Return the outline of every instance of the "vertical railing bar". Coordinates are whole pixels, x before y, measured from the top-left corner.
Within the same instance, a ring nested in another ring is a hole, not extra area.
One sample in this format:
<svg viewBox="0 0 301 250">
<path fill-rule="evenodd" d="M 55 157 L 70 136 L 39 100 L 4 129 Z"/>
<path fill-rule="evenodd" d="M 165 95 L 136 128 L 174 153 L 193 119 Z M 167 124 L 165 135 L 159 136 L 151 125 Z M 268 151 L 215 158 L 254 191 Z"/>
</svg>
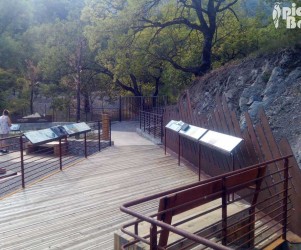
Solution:
<svg viewBox="0 0 301 250">
<path fill-rule="evenodd" d="M 111 123 L 111 119 L 109 119 L 109 132 L 110 140 L 109 145 L 112 146 L 112 130 L 111 132 L 112 128 L 111 130 L 112 124 Z"/>
<path fill-rule="evenodd" d="M 100 152 L 101 150 L 101 141 L 100 126 L 100 121 L 97 122 L 98 128 L 98 148 Z"/>
<path fill-rule="evenodd" d="M 222 179 L 222 191 L 223 189 L 222 196 L 222 244 L 226 246 L 227 244 L 227 192 L 226 183 L 226 179 L 224 176 Z"/>
<path fill-rule="evenodd" d="M 87 158 L 87 135 L 86 137 L 87 132 L 85 132 L 84 135 L 84 148 L 85 158 Z"/>
<path fill-rule="evenodd" d="M 289 170 L 289 160 L 290 159 L 286 158 L 284 160 L 284 181 L 283 185 L 284 191 L 283 196 L 284 194 L 283 201 L 283 228 L 282 237 L 285 241 L 287 238 L 287 212 L 288 194 L 288 188 Z"/>
<path fill-rule="evenodd" d="M 60 170 L 62 170 L 62 149 L 61 138 L 59 138 L 59 160 Z"/>
<path fill-rule="evenodd" d="M 151 128 L 150 123 L 151 123 L 150 118 L 150 114 L 148 111 L 148 132 L 150 135 L 151 131 L 150 132 Z"/>
<path fill-rule="evenodd" d="M 167 134 L 167 129 L 165 126 L 164 138 L 164 142 L 165 154 L 166 156 L 167 150 L 167 137 L 166 132 Z"/>
<path fill-rule="evenodd" d="M 178 166 L 180 166 L 181 151 L 181 137 L 179 132 L 178 134 Z"/>
<path fill-rule="evenodd" d="M 134 231 L 137 236 L 139 234 L 138 227 L 138 222 L 136 222 L 134 226 Z"/>
<path fill-rule="evenodd" d="M 119 96 L 119 122 L 123 121 L 122 120 L 122 109 L 121 111 L 122 106 L 121 102 L 122 100 L 121 96 Z"/>
<path fill-rule="evenodd" d="M 141 131 L 141 126 L 142 126 L 141 122 L 142 116 L 142 110 L 140 110 L 139 115 L 140 129 Z"/>
<path fill-rule="evenodd" d="M 156 138 L 156 115 L 155 114 L 151 114 L 153 115 L 153 122 L 154 126 L 153 124 L 154 128 L 154 138 Z"/>
<path fill-rule="evenodd" d="M 157 242 L 157 226 L 155 224 L 151 224 L 150 231 L 150 250 L 156 250 L 158 249 Z"/>
<path fill-rule="evenodd" d="M 161 140 L 161 144 L 163 141 L 163 116 L 161 116 L 161 125 L 160 123 L 161 129 L 161 136 L 160 134 Z M 166 153 L 166 152 L 165 151 L 165 153 Z"/>
<path fill-rule="evenodd" d="M 199 182 L 201 179 L 201 144 L 200 143 L 196 143 L 198 144 L 198 170 L 199 174 L 198 172 L 199 178 Z"/>
<path fill-rule="evenodd" d="M 24 165 L 24 154 L 23 150 L 24 152 L 23 145 L 23 138 L 21 134 L 20 139 L 20 156 L 21 160 L 20 158 L 21 162 L 20 160 L 21 166 L 21 171 L 22 187 L 24 190 L 25 186 L 25 180 Z"/>
<path fill-rule="evenodd" d="M 144 126 L 144 131 L 145 133 L 146 125 L 146 117 L 145 112 L 143 112 L 143 116 Z"/>
</svg>

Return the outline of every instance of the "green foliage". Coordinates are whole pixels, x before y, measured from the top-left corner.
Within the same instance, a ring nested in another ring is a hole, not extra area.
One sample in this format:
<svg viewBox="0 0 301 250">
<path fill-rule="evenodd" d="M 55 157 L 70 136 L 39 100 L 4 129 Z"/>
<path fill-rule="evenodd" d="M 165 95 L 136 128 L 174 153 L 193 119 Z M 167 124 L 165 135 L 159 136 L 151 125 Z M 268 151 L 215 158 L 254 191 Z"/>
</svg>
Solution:
<svg viewBox="0 0 301 250">
<path fill-rule="evenodd" d="M 51 1 L 33 0 L 2 0 L 0 4 L 0 107 L 7 107 L 18 112 L 26 109 L 29 104 L 31 79 L 26 61 L 31 61 L 37 69 L 36 81 L 42 83 L 35 91 L 52 99 L 54 107 L 63 108 L 75 98 L 79 81 L 81 95 L 93 102 L 98 99 L 119 94 L 133 94 L 132 90 L 147 95 L 155 95 L 157 86 L 160 94 L 167 94 L 173 99 L 195 79 L 193 75 L 175 67 L 173 63 L 189 68 L 201 64 L 204 38 L 201 32 L 186 25 L 175 25 L 162 28 L 155 26 L 144 29 L 140 28 L 147 24 L 143 18 L 159 23 L 170 21 L 180 17 L 185 18 L 190 22 L 199 25 L 198 15 L 188 6 L 184 7 L 180 0 L 166 0 L 162 1 L 148 0 L 55 0 Z M 275 29 L 272 19 L 274 0 L 241 0 L 230 10 L 217 15 L 217 31 L 214 37 L 212 55 L 214 69 L 232 60 L 240 59 L 255 53 L 265 53 L 300 43 L 300 29 L 288 30 L 282 22 L 281 28 Z M 223 1 L 225 6 L 230 1 Z M 204 6 L 208 1 L 202 1 Z"/>
</svg>

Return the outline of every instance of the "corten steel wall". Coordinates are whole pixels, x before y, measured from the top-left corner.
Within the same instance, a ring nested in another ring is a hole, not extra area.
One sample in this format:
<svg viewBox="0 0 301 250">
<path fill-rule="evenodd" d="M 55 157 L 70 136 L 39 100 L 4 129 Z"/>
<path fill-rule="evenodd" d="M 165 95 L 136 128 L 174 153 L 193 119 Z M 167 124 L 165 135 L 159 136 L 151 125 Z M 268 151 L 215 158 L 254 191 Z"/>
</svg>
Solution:
<svg viewBox="0 0 301 250">
<path fill-rule="evenodd" d="M 225 97 L 220 97 L 216 99 L 217 105 L 215 111 L 206 117 L 193 114 L 188 91 L 185 97 L 180 98 L 178 105 L 166 108 L 163 117 L 163 123 L 164 127 L 170 120 L 181 120 L 187 123 L 245 139 L 240 146 L 234 153 L 234 165 L 235 169 L 241 168 L 291 154 L 293 153 L 288 142 L 285 138 L 278 142 L 274 137 L 267 118 L 263 109 L 259 111 L 258 120 L 255 125 L 247 112 L 245 113 L 246 125 L 246 129 L 241 130 L 235 112 L 230 110 L 227 104 Z M 301 237 L 301 172 L 295 158 L 290 160 L 290 176 L 294 177 L 289 181 L 292 188 L 292 195 L 290 198 L 294 208 L 291 217 L 290 229 Z M 231 157 L 201 146 L 201 155 L 200 160 L 201 170 L 213 177 L 233 170 Z M 193 164 L 194 166 L 198 166 L 198 145 L 190 140 L 181 137 L 181 157 Z M 178 152 L 178 134 L 166 129 L 167 147 L 174 152 Z M 281 192 L 278 187 L 271 187 L 262 193 L 260 200 L 264 199 Z M 272 177 L 264 182 L 262 186 L 271 186 L 271 183 L 283 182 L 283 177 L 280 172 L 278 175 Z M 279 170 L 279 164 L 274 164 L 269 165 L 269 169 L 275 171 Z"/>
</svg>

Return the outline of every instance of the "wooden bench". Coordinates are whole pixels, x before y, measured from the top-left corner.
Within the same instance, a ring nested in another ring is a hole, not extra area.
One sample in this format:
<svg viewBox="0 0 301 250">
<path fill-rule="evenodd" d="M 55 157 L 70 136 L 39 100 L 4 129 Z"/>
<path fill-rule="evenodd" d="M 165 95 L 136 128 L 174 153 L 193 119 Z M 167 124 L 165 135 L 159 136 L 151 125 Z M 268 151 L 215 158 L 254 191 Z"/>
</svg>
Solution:
<svg viewBox="0 0 301 250">
<path fill-rule="evenodd" d="M 53 154 L 56 156 L 60 156 L 60 150 L 59 141 L 52 141 L 54 142 L 50 142 L 40 145 L 34 145 L 30 143 L 27 143 L 26 148 L 26 154 L 36 153 L 37 152 L 41 149 L 46 148 L 52 148 L 53 150 Z M 62 141 L 61 142 L 61 154 L 63 155 L 67 154 L 68 150 L 68 141 L 66 140 Z"/>
<path fill-rule="evenodd" d="M 220 179 L 216 179 L 211 182 L 176 193 L 170 195 L 160 199 L 158 212 L 160 213 L 157 217 L 157 219 L 167 224 L 172 225 L 172 217 L 188 211 L 197 207 L 221 198 L 224 191 L 231 189 L 232 193 L 247 188 L 251 185 L 254 186 L 254 193 L 251 202 L 251 207 L 257 203 L 260 188 L 263 176 L 265 175 L 266 167 L 262 167 L 245 171 L 236 175 L 228 176 L 224 180 Z M 243 238 L 254 238 L 254 231 L 252 231 L 255 221 L 254 208 L 250 208 L 249 213 L 249 217 L 243 221 L 239 221 L 237 227 L 243 227 L 244 229 L 235 234 L 228 237 L 227 242 L 233 241 L 235 237 L 236 239 L 243 235 L 247 235 Z M 159 246 L 166 247 L 168 243 L 169 235 L 169 230 L 163 229 L 159 236 Z M 228 227 L 224 233 L 227 234 L 234 230 L 234 228 Z M 248 243 L 248 247 L 252 247 L 253 242 Z M 244 227 L 244 225 L 249 225 L 251 226 Z"/>
</svg>

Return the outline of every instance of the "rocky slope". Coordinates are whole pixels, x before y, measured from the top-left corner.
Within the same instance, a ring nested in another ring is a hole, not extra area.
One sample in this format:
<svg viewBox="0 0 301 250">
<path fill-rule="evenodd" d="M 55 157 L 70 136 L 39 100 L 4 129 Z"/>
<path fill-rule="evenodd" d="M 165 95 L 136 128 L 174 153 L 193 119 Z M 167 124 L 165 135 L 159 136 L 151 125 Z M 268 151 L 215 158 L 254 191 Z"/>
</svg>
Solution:
<svg viewBox="0 0 301 250">
<path fill-rule="evenodd" d="M 286 49 L 272 54 L 259 56 L 230 64 L 211 72 L 203 77 L 196 80 L 193 86 L 189 89 L 192 106 L 195 112 L 199 114 L 205 114 L 214 109 L 215 105 L 215 96 L 225 94 L 228 103 L 240 118 L 240 122 L 242 129 L 245 125 L 243 112 L 248 111 L 252 118 L 256 119 L 258 108 L 263 106 L 269 119 L 270 124 L 277 139 L 285 137 L 289 140 L 300 167 L 301 169 L 301 49 Z"/>
</svg>

